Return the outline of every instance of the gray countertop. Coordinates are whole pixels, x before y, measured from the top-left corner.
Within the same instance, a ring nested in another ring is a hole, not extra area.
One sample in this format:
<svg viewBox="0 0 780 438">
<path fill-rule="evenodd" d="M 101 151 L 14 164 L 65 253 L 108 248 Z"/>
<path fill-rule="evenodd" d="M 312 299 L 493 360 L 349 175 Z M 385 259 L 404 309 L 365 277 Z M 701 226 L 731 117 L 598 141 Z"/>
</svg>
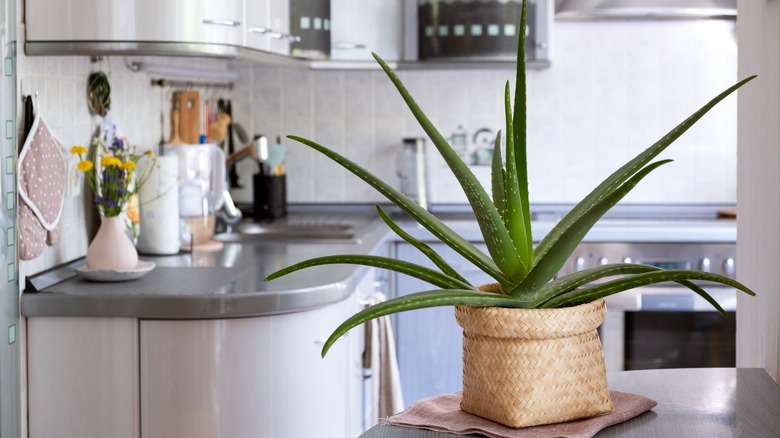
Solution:
<svg viewBox="0 0 780 438">
<path fill-rule="evenodd" d="M 703 437 L 712 438 L 742 436 L 747 437 L 780 437 L 780 387 L 761 369 L 700 368 L 692 369 L 643 370 L 608 373 L 609 389 L 639 394 L 654 400 L 659 404 L 650 411 L 625 422 L 602 430 L 595 437 Z M 458 436 L 451 434 L 380 424 L 363 433 L 360 438 L 441 438 Z"/>
<path fill-rule="evenodd" d="M 170 256 L 140 257 L 157 263 L 154 270 L 136 281 L 119 283 L 95 283 L 84 280 L 76 275 L 75 268 L 84 264 L 82 260 L 30 278 L 21 299 L 21 311 L 23 316 L 97 316 L 178 319 L 195 319 L 257 316 L 302 311 L 337 302 L 350 295 L 365 268 L 351 265 L 334 265 L 306 269 L 270 282 L 262 281 L 265 276 L 279 269 L 309 258 L 334 254 L 371 254 L 394 236 L 377 216 L 373 207 L 348 207 L 332 211 L 312 210 L 292 211 L 290 220 L 356 224 L 356 238 L 343 240 L 303 241 L 274 240 L 234 243 L 226 242 L 221 250 L 212 252 L 198 251 Z M 690 241 L 735 242 L 736 228 L 733 220 L 676 220 L 608 217 L 595 226 L 584 241 Z M 482 237 L 471 215 L 462 211 L 437 213 L 449 226 L 469 240 L 481 241 Z M 533 224 L 534 237 L 540 238 L 550 231 L 560 214 L 540 214 Z M 431 233 L 409 220 L 399 219 L 399 223 L 411 234 L 423 240 L 428 240 Z"/>
<path fill-rule="evenodd" d="M 90 282 L 79 277 L 74 269 L 84 264 L 81 260 L 29 279 L 21 299 L 22 315 L 27 316 L 102 316 L 171 319 L 195 319 L 258 316 L 302 311 L 337 302 L 351 295 L 365 268 L 351 265 L 333 265 L 306 269 L 270 282 L 262 281 L 270 273 L 309 258 L 334 254 L 371 254 L 385 242 L 388 230 L 375 215 L 351 212 L 337 214 L 341 222 L 358 224 L 359 236 L 342 242 L 292 241 L 269 240 L 252 243 L 224 243 L 222 250 L 185 252 L 171 256 L 140 256 L 141 260 L 155 261 L 156 268 L 145 276 L 133 281 L 113 283 Z M 332 213 L 328 221 L 334 221 Z"/>
</svg>

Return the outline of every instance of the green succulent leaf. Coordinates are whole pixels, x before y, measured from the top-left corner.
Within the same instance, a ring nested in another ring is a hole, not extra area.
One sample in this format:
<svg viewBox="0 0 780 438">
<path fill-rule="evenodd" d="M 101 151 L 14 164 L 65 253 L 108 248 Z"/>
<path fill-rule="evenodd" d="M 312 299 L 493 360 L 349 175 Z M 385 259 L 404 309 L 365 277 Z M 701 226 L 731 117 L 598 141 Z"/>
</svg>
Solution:
<svg viewBox="0 0 780 438">
<path fill-rule="evenodd" d="M 505 86 L 505 103 L 506 135 L 507 139 L 506 150 L 507 155 L 505 191 L 506 195 L 506 217 L 507 227 L 518 255 L 526 269 L 531 267 L 533 255 L 533 249 L 530 231 L 530 216 L 528 215 L 527 184 L 525 163 L 519 168 L 516 155 L 519 149 L 524 149 L 524 142 L 520 145 L 515 144 L 516 139 L 514 135 L 510 97 L 510 87 L 508 81 Z M 525 180 L 525 190 L 520 189 Z M 525 192 L 526 199 L 522 199 Z"/>
<path fill-rule="evenodd" d="M 408 262 L 386 257 L 360 254 L 356 255 L 336 255 L 313 258 L 282 269 L 267 276 L 263 281 L 270 281 L 299 270 L 316 266 L 336 264 L 352 264 L 368 266 L 391 270 L 417 278 L 439 287 L 444 288 L 469 289 L 475 290 L 471 285 L 426 267 Z"/>
<path fill-rule="evenodd" d="M 535 307 L 544 307 L 543 304 L 556 297 L 581 286 L 603 278 L 612 276 L 642 273 L 661 270 L 659 268 L 648 265 L 621 263 L 617 263 L 584 269 L 558 278 L 546 284 L 534 291 L 532 298 Z"/>
<path fill-rule="evenodd" d="M 536 307 L 545 308 L 548 301 L 573 290 L 583 285 L 608 277 L 619 275 L 628 275 L 649 272 L 661 271 L 664 269 L 649 265 L 626 263 L 616 263 L 589 268 L 560 277 L 548 283 L 541 287 L 533 294 L 532 307 Z M 678 283 L 692 290 L 698 294 L 703 296 L 707 294 L 701 287 L 689 281 L 678 281 Z"/>
<path fill-rule="evenodd" d="M 572 306 L 608 296 L 613 294 L 638 287 L 670 281 L 675 282 L 694 280 L 701 280 L 724 284 L 737 289 L 749 295 L 754 296 L 754 292 L 736 280 L 717 274 L 696 271 L 680 270 L 662 270 L 632 275 L 593 286 L 577 289 L 552 299 L 546 303 L 543 307 L 561 307 Z M 701 289 L 700 295 L 717 309 L 721 314 L 726 315 L 725 310 L 708 294 Z"/>
<path fill-rule="evenodd" d="M 507 223 L 505 198 L 504 173 L 504 169 L 501 154 L 501 131 L 499 130 L 495 140 L 492 160 L 491 177 L 492 192 L 494 205 L 499 212 L 505 225 Z"/>
<path fill-rule="evenodd" d="M 406 311 L 434 307 L 447 306 L 496 307 L 527 308 L 528 303 L 524 301 L 498 294 L 475 291 L 471 289 L 449 289 L 445 290 L 431 290 L 402 296 L 368 307 L 349 318 L 336 328 L 323 346 L 322 353 L 323 358 L 334 342 L 351 329 L 365 322 L 375 318 Z"/>
<path fill-rule="evenodd" d="M 526 265 L 530 269 L 533 263 L 533 250 L 527 169 L 527 106 L 526 99 L 527 91 L 526 80 L 525 55 L 527 19 L 527 1 L 522 1 L 521 17 L 518 47 L 514 102 L 514 113 L 512 118 L 514 159 L 516 164 L 518 185 L 520 194 L 522 222 L 525 227 L 525 231 L 527 251 L 530 252 L 526 261 Z M 525 252 L 521 252 L 521 257 L 525 256 Z"/>
<path fill-rule="evenodd" d="M 377 54 L 371 53 L 375 58 L 397 89 L 415 117 L 443 158 L 463 189 L 473 210 L 490 255 L 503 274 L 513 281 L 517 281 L 523 278 L 527 271 L 516 251 L 511 238 L 498 211 L 485 190 L 469 168 L 451 147 L 422 111 L 396 74 Z"/>
<path fill-rule="evenodd" d="M 534 251 L 534 263 L 546 258 L 548 252 L 558 245 L 559 241 L 567 238 L 569 228 L 578 223 L 579 219 L 588 214 L 590 209 L 601 200 L 607 197 L 664 150 L 692 126 L 717 104 L 739 88 L 756 77 L 755 75 L 738 82 L 721 93 L 687 118 L 654 144 L 639 154 L 608 177 L 563 217 L 541 241 Z"/>
<path fill-rule="evenodd" d="M 549 249 L 543 258 L 539 259 L 529 274 L 518 287 L 508 293 L 511 295 L 516 296 L 532 293 L 550 281 L 559 271 L 568 258 L 587 233 L 600 218 L 636 186 L 641 180 L 658 167 L 673 160 L 660 160 L 646 166 L 616 189 L 603 198 L 597 201 L 571 224 L 565 230 Z"/>
<path fill-rule="evenodd" d="M 462 282 L 462 283 L 470 286 L 470 283 L 465 279 L 454 269 L 437 253 L 428 245 L 413 237 L 402 229 L 385 213 L 381 207 L 377 205 L 376 207 L 380 216 L 384 221 L 397 235 L 423 253 L 427 257 L 446 275 Z"/>
<path fill-rule="evenodd" d="M 502 284 L 509 284 L 509 279 L 490 258 L 472 244 L 453 231 L 436 217 L 416 203 L 382 180 L 365 169 L 339 154 L 313 141 L 293 135 L 287 137 L 312 148 L 325 155 L 363 180 L 396 205 L 443 242 L 497 281 Z"/>
</svg>

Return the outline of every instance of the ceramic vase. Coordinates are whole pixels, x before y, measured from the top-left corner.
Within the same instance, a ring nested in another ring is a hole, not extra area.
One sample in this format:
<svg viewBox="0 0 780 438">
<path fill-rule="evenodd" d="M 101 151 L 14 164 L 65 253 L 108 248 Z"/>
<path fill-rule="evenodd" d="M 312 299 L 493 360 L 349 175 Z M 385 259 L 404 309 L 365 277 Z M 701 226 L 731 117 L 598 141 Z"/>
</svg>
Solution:
<svg viewBox="0 0 780 438">
<path fill-rule="evenodd" d="M 126 228 L 123 219 L 118 216 L 103 218 L 99 230 L 87 249 L 86 260 L 86 267 L 91 270 L 105 270 L 126 271 L 136 269 L 138 262 L 138 255 L 135 247 L 126 232 Z"/>
<path fill-rule="evenodd" d="M 456 319 L 463 329 L 463 386 L 461 410 L 512 427 L 524 427 L 563 422 L 611 411 L 613 407 L 607 385 L 606 372 L 601 344 L 597 331 L 606 313 L 604 299 L 566 308 L 544 309 L 523 309 L 488 307 L 456 307 Z"/>
</svg>

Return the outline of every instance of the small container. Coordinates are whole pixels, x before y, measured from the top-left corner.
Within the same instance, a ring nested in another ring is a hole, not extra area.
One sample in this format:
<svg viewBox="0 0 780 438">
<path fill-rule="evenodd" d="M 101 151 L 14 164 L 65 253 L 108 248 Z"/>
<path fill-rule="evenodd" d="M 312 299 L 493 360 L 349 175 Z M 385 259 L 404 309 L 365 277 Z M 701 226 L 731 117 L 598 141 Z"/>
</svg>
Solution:
<svg viewBox="0 0 780 438">
<path fill-rule="evenodd" d="M 253 191 L 254 195 L 253 212 L 253 216 L 255 220 L 280 218 L 287 214 L 286 189 L 286 175 L 274 175 L 256 174 L 253 178 Z"/>
</svg>

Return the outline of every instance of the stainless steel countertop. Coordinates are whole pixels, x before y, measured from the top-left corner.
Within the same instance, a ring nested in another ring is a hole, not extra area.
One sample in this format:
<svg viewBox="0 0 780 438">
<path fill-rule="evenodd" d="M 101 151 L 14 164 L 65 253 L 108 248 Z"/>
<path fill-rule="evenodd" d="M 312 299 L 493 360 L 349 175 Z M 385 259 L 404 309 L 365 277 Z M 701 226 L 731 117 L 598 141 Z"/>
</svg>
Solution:
<svg viewBox="0 0 780 438">
<path fill-rule="evenodd" d="M 128 283 L 92 283 L 79 278 L 73 270 L 84 263 L 80 260 L 58 269 L 27 279 L 37 287 L 26 287 L 21 299 L 21 311 L 23 316 L 74 316 L 127 317 L 161 319 L 192 319 L 246 317 L 304 311 L 340 301 L 351 295 L 366 268 L 352 265 L 333 265 L 306 269 L 270 282 L 262 281 L 265 276 L 279 269 L 309 258 L 334 254 L 370 254 L 378 250 L 384 243 L 397 238 L 377 216 L 372 208 L 347 208 L 325 214 L 320 211 L 299 213 L 358 223 L 359 237 L 351 241 L 322 243 L 274 241 L 259 243 L 225 243 L 223 250 L 212 252 L 196 252 L 160 257 L 140 257 L 156 262 L 157 268 L 146 276 Z M 597 224 L 586 237 L 586 241 L 694 241 L 735 242 L 736 228 L 734 220 L 652 220 L 607 218 Z M 477 242 L 483 240 L 475 222 L 462 212 L 437 212 L 448 225 L 468 239 Z M 533 223 L 534 237 L 541 238 L 553 227 L 556 218 L 544 215 Z M 399 219 L 399 223 L 411 234 L 428 241 L 430 233 L 412 221 Z"/>
</svg>

